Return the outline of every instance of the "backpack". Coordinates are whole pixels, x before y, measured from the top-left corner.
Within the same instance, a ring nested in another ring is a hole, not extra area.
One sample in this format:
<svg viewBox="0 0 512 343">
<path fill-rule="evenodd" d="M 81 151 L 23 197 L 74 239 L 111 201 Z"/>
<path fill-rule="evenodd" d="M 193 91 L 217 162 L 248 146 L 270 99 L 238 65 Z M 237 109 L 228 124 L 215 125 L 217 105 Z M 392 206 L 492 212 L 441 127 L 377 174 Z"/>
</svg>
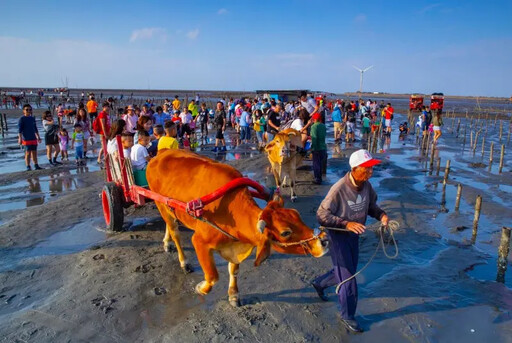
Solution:
<svg viewBox="0 0 512 343">
<path fill-rule="evenodd" d="M 348 114 L 348 121 L 351 122 L 355 122 L 356 120 L 355 112 L 351 111 L 349 111 Z"/>
<path fill-rule="evenodd" d="M 101 132 L 101 127 L 100 118 L 98 117 L 96 117 L 93 122 L 92 128 L 95 133 L 100 134 Z"/>
</svg>

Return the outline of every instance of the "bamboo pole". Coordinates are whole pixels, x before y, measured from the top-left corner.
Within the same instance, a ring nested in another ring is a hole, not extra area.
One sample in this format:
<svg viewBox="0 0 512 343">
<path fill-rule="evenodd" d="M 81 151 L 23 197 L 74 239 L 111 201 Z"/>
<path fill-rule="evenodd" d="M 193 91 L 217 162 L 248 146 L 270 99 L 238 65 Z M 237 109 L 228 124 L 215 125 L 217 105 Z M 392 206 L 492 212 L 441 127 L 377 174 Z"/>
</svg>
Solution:
<svg viewBox="0 0 512 343">
<path fill-rule="evenodd" d="M 459 211 L 460 205 L 461 196 L 462 190 L 462 185 L 459 183 L 457 187 L 456 201 L 455 206 L 455 211 Z"/>
<path fill-rule="evenodd" d="M 499 173 L 503 172 L 502 171 L 503 166 L 504 162 L 504 158 L 505 146 L 506 145 L 502 144 L 501 147 L 500 161 L 499 168 Z"/>
<path fill-rule="evenodd" d="M 472 238 L 471 240 L 473 245 L 476 241 L 477 234 L 478 228 L 478 224 L 480 216 L 481 207 L 482 203 L 482 197 L 479 195 L 477 195 L 475 206 L 475 211 L 474 215 L 473 224 Z"/>
<path fill-rule="evenodd" d="M 440 156 L 437 160 L 436 169 L 436 176 L 439 176 L 440 172 L 441 159 Z"/>
<path fill-rule="evenodd" d="M 450 170 L 450 165 L 451 161 L 449 159 L 446 161 L 446 165 L 444 175 L 444 180 L 447 180 L 449 176 Z"/>
<path fill-rule="evenodd" d="M 503 283 L 505 282 L 505 274 L 507 269 L 508 261 L 508 256 L 510 249 L 510 242 L 511 228 L 503 227 L 501 236 L 500 245 L 498 249 L 497 272 L 497 276 L 496 281 Z"/>
<path fill-rule="evenodd" d="M 483 136 L 482 139 L 482 152 L 481 150 L 482 156 L 484 156 L 485 150 L 485 136 Z"/>
<path fill-rule="evenodd" d="M 493 161 L 493 156 L 494 146 L 494 142 L 491 142 L 490 148 L 490 152 L 489 163 L 492 163 Z"/>
<path fill-rule="evenodd" d="M 433 170 L 434 160 L 435 144 L 433 143 L 431 145 L 431 149 L 430 164 L 430 168 L 431 172 Z"/>
</svg>

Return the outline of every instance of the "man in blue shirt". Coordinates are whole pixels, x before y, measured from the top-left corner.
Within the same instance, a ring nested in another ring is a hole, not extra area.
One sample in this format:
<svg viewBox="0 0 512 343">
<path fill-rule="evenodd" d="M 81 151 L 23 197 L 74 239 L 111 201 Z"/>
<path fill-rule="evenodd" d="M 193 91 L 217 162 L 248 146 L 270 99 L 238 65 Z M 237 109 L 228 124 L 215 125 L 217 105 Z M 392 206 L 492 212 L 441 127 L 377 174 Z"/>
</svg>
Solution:
<svg viewBox="0 0 512 343">
<path fill-rule="evenodd" d="M 31 170 L 30 159 L 32 158 L 34 165 L 34 169 L 38 170 L 43 169 L 38 165 L 37 154 L 37 146 L 41 141 L 36 124 L 35 118 L 32 115 L 32 107 L 28 104 L 23 105 L 23 117 L 20 118 L 18 124 L 18 144 L 24 146 L 25 150 L 25 157 L 26 167 L 27 171 Z"/>
</svg>

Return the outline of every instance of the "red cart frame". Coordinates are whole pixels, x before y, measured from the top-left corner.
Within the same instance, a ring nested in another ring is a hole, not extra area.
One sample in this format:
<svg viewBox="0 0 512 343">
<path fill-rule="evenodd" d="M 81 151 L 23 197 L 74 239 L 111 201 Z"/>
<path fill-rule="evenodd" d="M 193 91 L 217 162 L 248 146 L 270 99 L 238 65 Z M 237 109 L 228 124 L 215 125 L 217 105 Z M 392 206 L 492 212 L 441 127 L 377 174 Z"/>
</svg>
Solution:
<svg viewBox="0 0 512 343">
<path fill-rule="evenodd" d="M 185 202 L 170 198 L 152 191 L 148 188 L 140 186 L 135 184 L 130 160 L 124 156 L 124 152 L 122 146 L 121 138 L 118 134 L 116 138 L 118 150 L 116 155 L 107 153 L 107 142 L 104 135 L 102 139 L 105 163 L 105 172 L 106 182 L 102 190 L 101 196 L 103 211 L 107 228 L 112 231 L 121 231 L 123 226 L 124 216 L 124 209 L 132 205 L 138 206 L 142 206 L 149 200 L 160 202 L 165 204 L 175 210 L 182 211 L 197 218 L 201 218 L 203 214 L 203 207 L 218 199 L 231 190 L 241 187 L 248 187 L 250 192 L 253 197 L 269 201 L 272 195 L 267 189 L 257 182 L 244 177 L 234 179 L 211 193 L 195 199 Z"/>
</svg>

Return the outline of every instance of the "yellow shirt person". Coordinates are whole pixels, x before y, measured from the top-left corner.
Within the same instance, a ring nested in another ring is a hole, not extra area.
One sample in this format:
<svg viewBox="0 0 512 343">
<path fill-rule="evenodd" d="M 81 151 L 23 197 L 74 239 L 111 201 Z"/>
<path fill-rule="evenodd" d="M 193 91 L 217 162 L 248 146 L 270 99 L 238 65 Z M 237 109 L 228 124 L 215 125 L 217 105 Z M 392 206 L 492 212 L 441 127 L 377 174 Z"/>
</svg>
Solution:
<svg viewBox="0 0 512 343">
<path fill-rule="evenodd" d="M 157 150 L 159 151 L 162 149 L 178 149 L 179 147 L 178 141 L 173 137 L 172 137 L 165 136 L 160 138 L 157 146 Z"/>
<path fill-rule="evenodd" d="M 178 98 L 174 98 L 176 99 L 172 102 L 173 110 L 180 110 L 181 106 L 181 102 Z"/>
</svg>

